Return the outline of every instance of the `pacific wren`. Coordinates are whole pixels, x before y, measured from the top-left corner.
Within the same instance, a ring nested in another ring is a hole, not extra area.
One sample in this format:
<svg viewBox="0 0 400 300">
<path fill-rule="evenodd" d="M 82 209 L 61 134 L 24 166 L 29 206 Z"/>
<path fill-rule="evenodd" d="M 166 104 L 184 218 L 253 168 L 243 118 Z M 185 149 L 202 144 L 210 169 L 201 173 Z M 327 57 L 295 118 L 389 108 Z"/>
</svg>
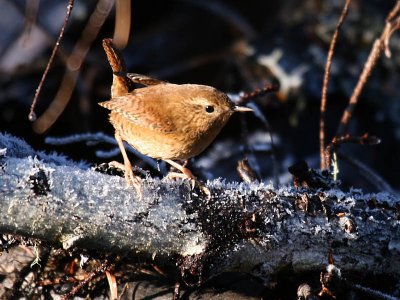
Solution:
<svg viewBox="0 0 400 300">
<path fill-rule="evenodd" d="M 127 142 L 144 155 L 165 161 L 178 169 L 187 177 L 194 179 L 192 173 L 185 167 L 174 161 L 184 161 L 199 154 L 208 147 L 235 111 L 244 112 L 252 110 L 248 108 L 235 106 L 226 94 L 210 86 L 194 84 L 175 84 L 169 83 L 138 74 L 127 74 L 122 58 L 110 39 L 104 39 L 103 45 L 113 71 L 112 99 L 98 104 L 110 110 L 109 119 L 115 130 L 115 136 L 124 158 L 124 169 L 127 180 L 138 187 L 139 180 L 133 175 L 132 167 L 124 149 L 123 140 Z M 141 84 L 146 86 L 134 89 L 132 82 Z"/>
</svg>

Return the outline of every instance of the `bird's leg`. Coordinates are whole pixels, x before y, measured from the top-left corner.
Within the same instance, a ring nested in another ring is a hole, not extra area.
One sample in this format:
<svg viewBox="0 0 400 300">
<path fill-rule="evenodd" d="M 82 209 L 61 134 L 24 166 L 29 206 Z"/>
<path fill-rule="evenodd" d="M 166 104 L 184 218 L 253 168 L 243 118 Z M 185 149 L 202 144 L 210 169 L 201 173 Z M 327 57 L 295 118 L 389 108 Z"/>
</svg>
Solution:
<svg viewBox="0 0 400 300">
<path fill-rule="evenodd" d="M 189 178 L 192 184 L 192 188 L 194 188 L 195 184 L 199 184 L 198 185 L 203 192 L 209 197 L 211 196 L 211 193 L 209 189 L 201 182 L 197 180 L 197 179 L 190 170 L 186 167 L 184 166 L 188 163 L 186 161 L 184 165 L 181 165 L 171 160 L 164 160 L 168 163 L 183 173 L 171 172 L 167 175 L 170 178 Z"/>
<path fill-rule="evenodd" d="M 124 162 L 123 166 L 121 163 L 115 161 L 111 162 L 111 165 L 115 166 L 115 167 L 124 171 L 125 178 L 129 186 L 132 184 L 139 194 L 142 194 L 142 190 L 141 183 L 139 178 L 133 174 L 132 167 L 132 166 L 128 158 L 121 136 L 117 133 L 115 133 L 115 138 L 117 142 L 123 157 Z"/>
</svg>

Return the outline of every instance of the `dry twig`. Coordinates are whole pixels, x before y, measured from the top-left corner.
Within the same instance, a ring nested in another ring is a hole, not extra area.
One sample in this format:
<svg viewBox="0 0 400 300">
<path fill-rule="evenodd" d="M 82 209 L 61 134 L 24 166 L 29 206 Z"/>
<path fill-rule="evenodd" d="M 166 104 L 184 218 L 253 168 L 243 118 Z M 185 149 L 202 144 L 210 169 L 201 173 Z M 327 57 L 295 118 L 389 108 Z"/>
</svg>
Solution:
<svg viewBox="0 0 400 300">
<path fill-rule="evenodd" d="M 330 75 L 333 53 L 334 55 L 334 51 L 338 37 L 339 31 L 341 27 L 348 12 L 348 8 L 351 0 L 347 0 L 344 6 L 333 36 L 331 41 L 325 68 L 323 85 L 320 112 L 321 113 L 320 118 L 320 131 L 319 135 L 320 143 L 320 167 L 322 170 L 328 168 L 329 163 L 326 159 L 324 154 L 325 148 L 325 120 L 327 97 L 327 93 Z"/>
<path fill-rule="evenodd" d="M 68 23 L 71 12 L 74 4 L 74 0 L 69 0 L 69 2 L 67 6 L 67 11 L 62 28 L 61 29 L 55 45 L 47 65 L 35 94 L 28 117 L 30 121 L 35 121 L 36 119 L 36 115 L 34 111 L 41 90 L 48 73 L 53 60 L 56 53 L 58 49 L 66 27 Z"/>
<path fill-rule="evenodd" d="M 343 114 L 335 136 L 326 148 L 324 143 L 325 135 L 325 121 L 326 99 L 326 90 L 329 79 L 328 68 L 329 60 L 331 60 L 331 56 L 328 56 L 328 60 L 324 80 L 323 94 L 322 98 L 321 107 L 320 134 L 320 144 L 321 166 L 322 169 L 326 169 L 329 165 L 333 151 L 339 141 L 340 144 L 344 141 L 349 142 L 349 135 L 345 135 L 347 130 L 350 119 L 358 102 L 361 93 L 371 73 L 383 51 L 385 51 L 386 55 L 390 57 L 390 52 L 388 46 L 391 35 L 400 28 L 400 1 L 397 1 L 395 5 L 386 18 L 386 24 L 379 38 L 376 39 L 357 83 L 349 100 L 349 102 Z M 360 139 L 357 141 L 363 143 Z M 350 142 L 355 142 L 354 140 Z M 335 35 L 332 42 L 335 38 Z"/>
<path fill-rule="evenodd" d="M 80 74 L 80 68 L 86 56 L 93 41 L 97 35 L 112 7 L 112 1 L 108 0 L 99 1 L 86 26 L 83 30 L 81 36 L 73 50 L 67 61 L 67 70 L 64 76 L 60 87 L 53 101 L 48 108 L 38 120 L 34 124 L 34 131 L 37 133 L 43 133 L 50 128 L 62 113 L 69 102 Z"/>
<path fill-rule="evenodd" d="M 388 41 L 391 35 L 399 28 L 400 16 L 397 15 L 400 13 L 400 3 L 399 0 L 391 11 L 390 11 L 386 20 L 386 24 L 379 38 L 376 39 L 369 55 L 359 79 L 353 93 L 350 98 L 349 103 L 343 114 L 336 134 L 336 138 L 344 135 L 347 130 L 350 119 L 354 111 L 356 104 L 358 103 L 359 97 L 372 71 L 375 66 L 378 59 L 381 55 L 383 49 L 387 53 L 391 53 L 386 49 L 384 48 L 388 46 Z"/>
</svg>

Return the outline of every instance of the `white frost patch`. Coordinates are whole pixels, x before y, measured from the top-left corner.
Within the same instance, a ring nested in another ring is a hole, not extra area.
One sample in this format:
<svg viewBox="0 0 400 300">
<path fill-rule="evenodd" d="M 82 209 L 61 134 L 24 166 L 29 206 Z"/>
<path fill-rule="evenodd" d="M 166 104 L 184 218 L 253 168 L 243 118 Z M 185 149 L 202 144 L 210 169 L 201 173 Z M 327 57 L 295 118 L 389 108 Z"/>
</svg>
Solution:
<svg viewBox="0 0 400 300">
<path fill-rule="evenodd" d="M 188 256 L 200 254 L 204 253 L 206 246 L 204 242 L 202 241 L 206 240 L 202 237 L 198 237 L 191 239 L 182 253 L 183 256 Z"/>
<path fill-rule="evenodd" d="M 322 230 L 321 226 L 320 225 L 316 225 L 318 226 L 315 226 L 315 235 L 318 235 Z"/>
<path fill-rule="evenodd" d="M 379 192 L 381 193 L 373 194 L 364 194 L 363 197 L 368 198 L 374 198 L 379 202 L 384 203 L 382 202 L 386 202 L 392 205 L 400 202 L 398 195 L 393 195 L 386 192 Z"/>
<path fill-rule="evenodd" d="M 332 273 L 336 274 L 340 279 L 341 276 L 341 270 L 334 265 L 333 264 L 329 264 L 326 269 L 328 273 Z"/>
<path fill-rule="evenodd" d="M 61 240 L 62 244 L 64 250 L 67 250 L 74 246 L 75 242 L 85 237 L 84 236 L 83 234 L 74 235 L 72 234 L 67 234 L 69 235 L 62 236 L 60 240 Z"/>
<path fill-rule="evenodd" d="M 305 65 L 301 65 L 294 69 L 288 72 L 279 64 L 279 62 L 283 55 L 283 51 L 280 49 L 275 49 L 271 54 L 267 55 L 260 55 L 257 60 L 259 64 L 264 66 L 271 70 L 271 71 L 278 79 L 280 83 L 280 92 L 287 96 L 293 89 L 297 89 L 302 86 L 303 80 L 303 75 L 307 72 L 309 68 Z"/>
<path fill-rule="evenodd" d="M 335 197 L 340 200 L 341 199 L 342 199 L 349 195 L 347 194 L 342 191 L 337 189 L 333 189 L 333 190 L 324 191 L 324 192 L 327 196 L 328 197 Z"/>
<path fill-rule="evenodd" d="M 80 254 L 80 262 L 79 264 L 80 268 L 83 268 L 84 264 L 89 260 L 89 257 L 82 254 Z"/>
</svg>

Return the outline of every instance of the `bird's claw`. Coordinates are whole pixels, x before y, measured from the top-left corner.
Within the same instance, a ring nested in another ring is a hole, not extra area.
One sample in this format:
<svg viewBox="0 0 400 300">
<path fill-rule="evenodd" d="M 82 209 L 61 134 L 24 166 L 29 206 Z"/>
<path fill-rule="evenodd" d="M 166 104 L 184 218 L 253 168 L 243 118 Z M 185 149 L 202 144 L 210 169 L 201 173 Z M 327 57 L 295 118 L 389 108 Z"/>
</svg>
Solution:
<svg viewBox="0 0 400 300">
<path fill-rule="evenodd" d="M 187 176 L 187 174 L 186 173 L 170 172 L 167 174 L 167 178 L 172 179 L 182 178 L 183 179 L 188 179 L 189 181 L 190 186 L 191 190 L 193 190 L 197 187 L 196 186 L 206 195 L 207 199 L 210 199 L 211 197 L 211 192 L 204 183 L 196 179 L 190 171 L 189 171 L 192 176 L 192 177 Z"/>
<path fill-rule="evenodd" d="M 137 176 L 135 176 L 133 172 L 132 167 L 128 165 L 128 166 L 123 164 L 116 161 L 113 161 L 108 164 L 115 168 L 116 168 L 124 172 L 124 176 L 128 186 L 133 186 L 136 191 L 138 193 L 140 200 L 143 196 L 143 190 L 142 183 L 141 179 Z"/>
</svg>

